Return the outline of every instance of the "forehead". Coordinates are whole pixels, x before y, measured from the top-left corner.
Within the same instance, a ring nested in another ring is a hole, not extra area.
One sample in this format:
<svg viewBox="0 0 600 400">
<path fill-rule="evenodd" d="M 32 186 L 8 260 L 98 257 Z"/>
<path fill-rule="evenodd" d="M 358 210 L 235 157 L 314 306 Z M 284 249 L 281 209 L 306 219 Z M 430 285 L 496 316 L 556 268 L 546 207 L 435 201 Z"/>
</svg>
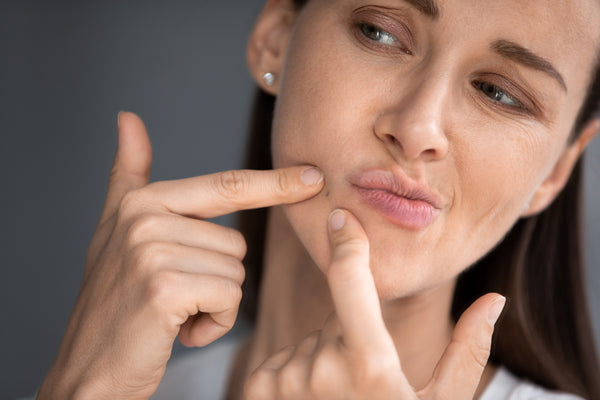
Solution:
<svg viewBox="0 0 600 400">
<path fill-rule="evenodd" d="M 440 10 L 440 23 L 462 33 L 464 38 L 477 29 L 479 39 L 483 43 L 501 39 L 506 39 L 517 43 L 552 62 L 558 69 L 566 75 L 566 80 L 583 75 L 588 76 L 597 60 L 600 47 L 600 0 L 570 0 L 566 1 L 552 0 L 434 0 Z M 395 3 L 403 3 L 403 0 L 396 0 Z"/>
<path fill-rule="evenodd" d="M 431 0 L 436 2 L 442 11 L 442 18 L 447 22 L 453 19 L 459 21 L 466 18 L 471 24 L 475 24 L 484 33 L 488 32 L 498 35 L 511 36 L 522 41 L 528 41 L 557 55 L 573 50 L 580 49 L 588 54 L 591 47 L 598 49 L 600 38 L 600 0 L 571 0 L 567 1 L 551 0 L 505 0 L 501 1 L 485 0 Z M 401 4 L 405 0 L 396 0 Z M 447 15 L 444 19 L 444 11 Z"/>
</svg>

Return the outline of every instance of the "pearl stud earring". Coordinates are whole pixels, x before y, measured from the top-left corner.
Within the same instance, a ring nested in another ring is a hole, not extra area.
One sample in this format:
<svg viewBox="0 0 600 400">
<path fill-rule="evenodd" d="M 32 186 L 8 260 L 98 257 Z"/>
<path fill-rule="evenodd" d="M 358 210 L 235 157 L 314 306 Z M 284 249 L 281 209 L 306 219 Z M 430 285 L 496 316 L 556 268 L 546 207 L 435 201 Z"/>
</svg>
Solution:
<svg viewBox="0 0 600 400">
<path fill-rule="evenodd" d="M 272 86 L 274 84 L 275 80 L 275 75 L 272 73 L 268 72 L 263 75 L 263 79 L 264 83 L 268 86 Z"/>
</svg>

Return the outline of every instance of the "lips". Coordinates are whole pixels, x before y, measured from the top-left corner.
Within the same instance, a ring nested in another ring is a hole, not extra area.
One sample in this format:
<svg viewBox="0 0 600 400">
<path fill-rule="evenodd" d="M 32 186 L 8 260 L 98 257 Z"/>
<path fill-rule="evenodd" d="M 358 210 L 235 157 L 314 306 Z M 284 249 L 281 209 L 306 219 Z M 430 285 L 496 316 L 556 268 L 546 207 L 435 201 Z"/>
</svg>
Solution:
<svg viewBox="0 0 600 400">
<path fill-rule="evenodd" d="M 349 181 L 363 202 L 374 208 L 391 222 L 402 227 L 413 230 L 421 230 L 431 225 L 439 214 L 443 204 L 443 200 L 426 186 L 411 179 L 400 171 L 390 171 L 378 169 L 368 169 L 350 177 Z"/>
</svg>

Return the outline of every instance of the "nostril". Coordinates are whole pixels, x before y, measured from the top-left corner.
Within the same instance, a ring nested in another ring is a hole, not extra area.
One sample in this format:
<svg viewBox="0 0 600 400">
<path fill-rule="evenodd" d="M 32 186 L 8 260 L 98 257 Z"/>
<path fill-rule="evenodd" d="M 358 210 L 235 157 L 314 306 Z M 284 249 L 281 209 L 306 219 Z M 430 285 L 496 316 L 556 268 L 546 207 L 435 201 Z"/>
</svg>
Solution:
<svg viewBox="0 0 600 400">
<path fill-rule="evenodd" d="M 390 144 L 395 145 L 400 145 L 399 141 L 397 140 L 395 136 L 389 134 L 385 136 L 385 140 Z"/>
<path fill-rule="evenodd" d="M 394 135 L 390 134 L 386 135 L 385 134 L 384 141 L 385 143 L 392 148 L 395 148 L 401 151 L 405 150 L 404 149 L 402 144 Z"/>
</svg>

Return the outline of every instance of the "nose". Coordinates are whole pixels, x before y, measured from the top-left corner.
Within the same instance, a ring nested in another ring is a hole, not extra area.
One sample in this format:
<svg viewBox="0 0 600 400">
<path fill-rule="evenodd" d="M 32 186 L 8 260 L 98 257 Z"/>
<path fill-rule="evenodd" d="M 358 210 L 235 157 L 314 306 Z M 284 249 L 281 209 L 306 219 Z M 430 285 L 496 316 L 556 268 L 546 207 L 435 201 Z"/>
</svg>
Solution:
<svg viewBox="0 0 600 400">
<path fill-rule="evenodd" d="M 444 124 L 444 114 L 451 83 L 443 76 L 436 78 L 430 76 L 399 94 L 393 105 L 380 114 L 375 123 L 374 130 L 376 135 L 386 146 L 394 158 L 406 161 L 433 161 L 445 159 L 449 146 Z"/>
</svg>

